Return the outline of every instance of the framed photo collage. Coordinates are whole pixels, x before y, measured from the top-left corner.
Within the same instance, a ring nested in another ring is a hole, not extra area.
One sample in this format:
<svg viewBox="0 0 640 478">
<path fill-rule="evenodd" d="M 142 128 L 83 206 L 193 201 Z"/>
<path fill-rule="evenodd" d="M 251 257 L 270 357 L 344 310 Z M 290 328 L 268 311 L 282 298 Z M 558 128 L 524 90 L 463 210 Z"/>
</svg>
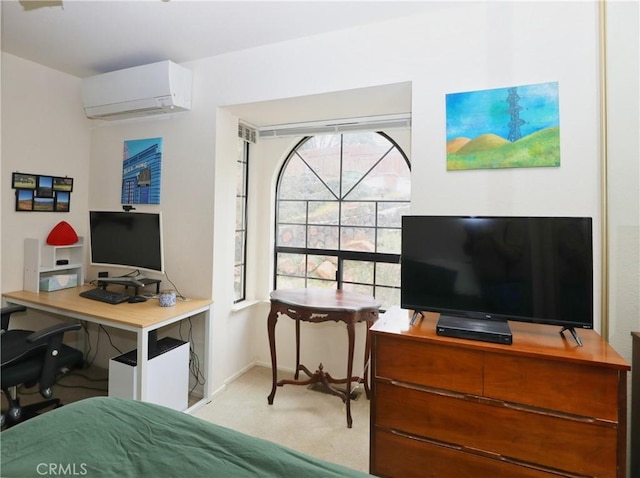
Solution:
<svg viewBox="0 0 640 478">
<path fill-rule="evenodd" d="M 15 189 L 16 198 L 15 211 L 44 212 L 70 212 L 70 199 L 73 188 L 73 178 L 20 173 L 14 172 L 12 175 L 12 188 Z"/>
</svg>

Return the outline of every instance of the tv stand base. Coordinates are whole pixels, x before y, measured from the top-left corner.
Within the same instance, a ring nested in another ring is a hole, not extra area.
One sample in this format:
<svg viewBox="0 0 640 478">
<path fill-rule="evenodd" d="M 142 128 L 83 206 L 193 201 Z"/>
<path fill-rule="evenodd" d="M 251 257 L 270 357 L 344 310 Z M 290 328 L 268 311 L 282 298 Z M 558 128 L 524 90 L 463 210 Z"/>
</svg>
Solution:
<svg viewBox="0 0 640 478">
<path fill-rule="evenodd" d="M 410 321 L 410 325 L 413 326 L 418 318 L 419 317 L 421 321 L 424 317 L 424 314 L 420 311 L 413 311 L 412 316 Z"/>
<path fill-rule="evenodd" d="M 582 348 L 583 344 L 577 333 L 573 327 L 563 327 L 560 331 L 559 333 L 564 337 L 564 331 L 567 330 L 569 331 L 579 346 Z"/>
</svg>

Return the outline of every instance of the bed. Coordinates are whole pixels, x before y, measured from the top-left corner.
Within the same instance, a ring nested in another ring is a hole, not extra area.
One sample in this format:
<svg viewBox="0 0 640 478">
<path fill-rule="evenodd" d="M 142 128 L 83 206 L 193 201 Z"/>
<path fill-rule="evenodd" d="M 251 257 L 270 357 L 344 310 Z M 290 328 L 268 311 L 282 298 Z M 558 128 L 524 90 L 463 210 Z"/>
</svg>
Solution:
<svg viewBox="0 0 640 478">
<path fill-rule="evenodd" d="M 370 475 L 315 458 L 268 441 L 246 435 L 158 405 L 110 397 L 92 397 L 48 412 L 2 432 L 1 436 L 1 477 L 19 477 L 57 475 L 73 475 L 91 477 L 277 477 L 361 477 Z"/>
</svg>

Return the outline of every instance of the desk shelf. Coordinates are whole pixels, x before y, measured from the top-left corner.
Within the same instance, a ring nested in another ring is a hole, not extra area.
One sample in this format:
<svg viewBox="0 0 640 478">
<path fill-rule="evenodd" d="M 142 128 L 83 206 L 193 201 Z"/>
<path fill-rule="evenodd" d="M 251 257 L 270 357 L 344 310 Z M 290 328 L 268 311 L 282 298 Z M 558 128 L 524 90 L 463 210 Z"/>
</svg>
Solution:
<svg viewBox="0 0 640 478">
<path fill-rule="evenodd" d="M 55 275 L 76 274 L 77 278 L 77 284 L 81 285 L 84 281 L 84 241 L 83 237 L 79 237 L 77 243 L 63 246 L 54 246 L 46 244 L 42 244 L 39 239 L 28 238 L 24 240 L 24 267 L 23 286 L 24 290 L 36 292 L 40 292 L 40 280 L 47 277 Z M 67 261 L 67 264 L 58 264 L 59 261 Z"/>
</svg>

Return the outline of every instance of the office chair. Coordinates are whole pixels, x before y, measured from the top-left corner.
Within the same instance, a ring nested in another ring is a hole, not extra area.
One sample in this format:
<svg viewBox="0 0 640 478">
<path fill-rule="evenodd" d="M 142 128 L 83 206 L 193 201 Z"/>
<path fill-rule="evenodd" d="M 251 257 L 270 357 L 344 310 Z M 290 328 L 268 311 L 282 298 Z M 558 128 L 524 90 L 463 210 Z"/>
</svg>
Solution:
<svg viewBox="0 0 640 478">
<path fill-rule="evenodd" d="M 57 373 L 64 368 L 72 368 L 82 366 L 84 359 L 82 352 L 62 343 L 64 332 L 80 329 L 80 324 L 59 324 L 37 331 L 21 330 L 17 329 L 7 330 L 11 314 L 27 310 L 22 306 L 10 306 L 1 309 L 1 329 L 0 333 L 1 347 L 1 388 L 8 402 L 8 411 L 2 415 L 2 426 L 7 428 L 36 415 L 41 410 L 50 406 L 61 407 L 60 399 L 52 398 L 52 387 L 56 380 Z M 47 400 L 22 407 L 17 395 L 17 387 L 23 384 L 29 388 L 38 383 L 40 394 Z"/>
</svg>

